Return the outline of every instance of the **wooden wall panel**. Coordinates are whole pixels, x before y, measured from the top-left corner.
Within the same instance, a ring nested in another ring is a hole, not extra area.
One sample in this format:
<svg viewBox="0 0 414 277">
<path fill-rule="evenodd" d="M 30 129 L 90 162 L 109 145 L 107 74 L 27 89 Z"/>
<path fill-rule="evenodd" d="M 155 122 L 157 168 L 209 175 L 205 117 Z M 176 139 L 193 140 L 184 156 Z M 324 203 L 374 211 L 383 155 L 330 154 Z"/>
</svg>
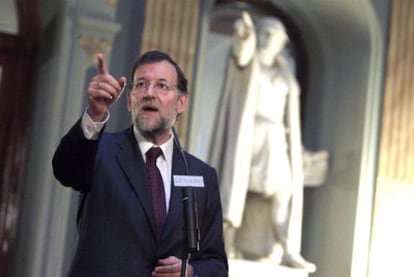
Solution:
<svg viewBox="0 0 414 277">
<path fill-rule="evenodd" d="M 141 54 L 149 50 L 160 50 L 168 53 L 180 66 L 188 78 L 189 84 L 188 88 L 191 90 L 194 66 L 194 62 L 197 40 L 197 35 L 199 12 L 199 0 L 178 0 L 174 1 L 168 0 L 152 0 L 147 2 L 146 13 L 141 50 Z M 176 124 L 176 128 L 184 147 L 186 143 L 188 117 L 191 107 L 187 104 L 187 111 L 181 116 Z"/>
<path fill-rule="evenodd" d="M 392 3 L 392 8 L 388 55 L 387 60 L 387 69 L 385 83 L 385 92 L 382 122 L 378 178 L 390 179 L 396 181 L 414 183 L 414 0 L 393 0 Z"/>
</svg>

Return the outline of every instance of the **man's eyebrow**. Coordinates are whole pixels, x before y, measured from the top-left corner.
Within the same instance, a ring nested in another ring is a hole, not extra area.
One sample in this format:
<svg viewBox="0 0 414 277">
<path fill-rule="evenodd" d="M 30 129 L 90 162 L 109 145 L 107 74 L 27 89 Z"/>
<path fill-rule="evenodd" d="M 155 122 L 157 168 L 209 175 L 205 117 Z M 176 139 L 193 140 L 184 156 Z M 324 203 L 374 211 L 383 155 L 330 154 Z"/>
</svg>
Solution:
<svg viewBox="0 0 414 277">
<path fill-rule="evenodd" d="M 172 82 L 165 78 L 161 78 L 159 79 L 157 80 L 159 81 L 171 82 L 170 83 Z"/>
<path fill-rule="evenodd" d="M 134 76 L 133 81 L 146 80 L 144 77 L 135 77 Z"/>
<path fill-rule="evenodd" d="M 172 82 L 167 79 L 162 77 L 156 80 L 158 82 L 162 81 L 160 82 Z M 138 78 L 134 78 L 134 82 L 135 81 L 141 80 L 148 81 L 145 77 L 136 77 Z"/>
</svg>

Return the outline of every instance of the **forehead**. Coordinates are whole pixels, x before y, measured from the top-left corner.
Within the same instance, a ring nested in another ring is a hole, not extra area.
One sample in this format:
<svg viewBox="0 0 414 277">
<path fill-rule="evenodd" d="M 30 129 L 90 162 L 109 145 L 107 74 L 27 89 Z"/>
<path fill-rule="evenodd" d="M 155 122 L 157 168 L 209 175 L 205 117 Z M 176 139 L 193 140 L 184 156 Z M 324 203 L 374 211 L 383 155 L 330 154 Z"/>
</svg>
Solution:
<svg viewBox="0 0 414 277">
<path fill-rule="evenodd" d="M 173 82 L 177 81 L 177 74 L 175 68 L 172 64 L 167 61 L 161 61 L 159 62 L 145 63 L 136 68 L 135 72 L 134 73 L 134 79 L 138 79 L 157 80 L 164 79 Z"/>
</svg>

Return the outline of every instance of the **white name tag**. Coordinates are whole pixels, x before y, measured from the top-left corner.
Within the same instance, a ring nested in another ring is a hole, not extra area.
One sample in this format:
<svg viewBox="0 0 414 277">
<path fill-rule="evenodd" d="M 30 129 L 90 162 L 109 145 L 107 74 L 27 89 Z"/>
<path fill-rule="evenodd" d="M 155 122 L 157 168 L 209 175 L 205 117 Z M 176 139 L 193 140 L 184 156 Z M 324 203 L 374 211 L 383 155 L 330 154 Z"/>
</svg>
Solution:
<svg viewBox="0 0 414 277">
<path fill-rule="evenodd" d="M 174 183 L 176 187 L 204 187 L 204 181 L 202 176 L 197 176 L 179 175 L 174 175 L 173 177 Z"/>
</svg>

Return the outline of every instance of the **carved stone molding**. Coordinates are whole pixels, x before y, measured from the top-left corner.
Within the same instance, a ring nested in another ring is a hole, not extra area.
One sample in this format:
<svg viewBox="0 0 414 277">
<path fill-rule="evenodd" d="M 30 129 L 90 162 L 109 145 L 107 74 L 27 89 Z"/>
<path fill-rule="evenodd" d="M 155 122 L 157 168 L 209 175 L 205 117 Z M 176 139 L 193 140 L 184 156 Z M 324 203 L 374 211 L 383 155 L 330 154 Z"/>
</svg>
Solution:
<svg viewBox="0 0 414 277">
<path fill-rule="evenodd" d="M 79 41 L 80 46 L 82 46 L 88 54 L 90 58 L 92 61 L 96 61 L 98 53 L 105 53 L 111 50 L 112 48 L 112 42 L 108 41 L 108 40 L 96 38 L 92 37 L 80 36 Z"/>
<path fill-rule="evenodd" d="M 109 5 L 115 6 L 118 2 L 118 0 L 106 0 L 106 3 Z"/>
<path fill-rule="evenodd" d="M 120 24 L 115 22 L 109 21 L 100 20 L 92 18 L 86 17 L 81 17 L 78 22 L 79 41 L 79 45 L 85 50 L 92 60 L 96 60 L 96 55 L 101 52 L 104 53 L 110 51 L 112 48 L 113 42 L 115 37 L 119 32 L 121 28 Z"/>
</svg>

